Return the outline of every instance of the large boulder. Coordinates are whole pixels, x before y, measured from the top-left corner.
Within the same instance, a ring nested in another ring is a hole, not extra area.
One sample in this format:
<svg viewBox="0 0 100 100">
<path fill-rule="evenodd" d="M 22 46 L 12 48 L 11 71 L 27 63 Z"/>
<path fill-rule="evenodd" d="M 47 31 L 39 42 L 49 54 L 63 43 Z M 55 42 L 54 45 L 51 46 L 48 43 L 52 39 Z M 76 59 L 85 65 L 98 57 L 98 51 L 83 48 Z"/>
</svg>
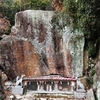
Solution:
<svg viewBox="0 0 100 100">
<path fill-rule="evenodd" d="M 53 17 L 54 13 L 53 11 L 29 10 L 25 10 L 27 11 L 23 11 L 16 14 L 15 19 L 15 26 L 12 27 L 10 36 L 8 37 L 10 38 L 4 38 L 0 43 L 0 64 L 7 74 L 9 74 L 9 76 L 14 78 L 18 75 L 24 74 L 27 76 L 36 76 L 54 74 L 59 74 L 63 76 L 70 77 L 79 77 L 83 75 L 83 52 L 84 42 L 84 38 L 82 33 L 77 31 L 73 33 L 71 30 L 72 29 L 71 26 L 66 26 L 60 31 L 62 35 L 59 35 L 59 31 L 57 34 L 57 29 L 53 29 L 53 25 L 52 25 L 51 21 Z M 61 21 L 60 19 L 57 21 Z"/>
</svg>

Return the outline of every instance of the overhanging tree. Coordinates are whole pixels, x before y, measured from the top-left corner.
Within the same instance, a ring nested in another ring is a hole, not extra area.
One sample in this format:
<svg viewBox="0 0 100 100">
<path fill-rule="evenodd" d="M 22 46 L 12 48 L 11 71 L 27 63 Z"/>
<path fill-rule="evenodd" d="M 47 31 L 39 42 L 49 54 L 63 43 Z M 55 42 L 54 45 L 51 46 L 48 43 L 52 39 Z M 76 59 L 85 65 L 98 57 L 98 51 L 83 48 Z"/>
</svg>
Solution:
<svg viewBox="0 0 100 100">
<path fill-rule="evenodd" d="M 99 44 L 98 46 L 100 39 L 100 0 L 64 0 L 64 11 L 68 14 L 69 14 L 72 20 L 73 24 L 73 28 L 79 30 L 81 30 L 84 34 L 86 40 L 86 44 L 84 45 L 88 48 L 89 54 L 89 56 L 94 58 L 96 56 L 96 52 L 97 52 L 96 48 L 98 48 Z"/>
</svg>

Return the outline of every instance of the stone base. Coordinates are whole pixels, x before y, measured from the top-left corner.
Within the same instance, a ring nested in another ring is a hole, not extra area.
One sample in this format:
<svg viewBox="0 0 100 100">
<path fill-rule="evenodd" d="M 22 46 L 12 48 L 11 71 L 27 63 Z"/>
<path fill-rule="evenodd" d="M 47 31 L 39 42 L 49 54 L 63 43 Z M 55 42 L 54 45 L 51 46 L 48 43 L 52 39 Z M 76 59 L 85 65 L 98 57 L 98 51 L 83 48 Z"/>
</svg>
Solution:
<svg viewBox="0 0 100 100">
<path fill-rule="evenodd" d="M 35 94 L 30 94 L 28 91 L 26 95 L 15 95 L 16 98 L 20 98 L 20 100 L 32 100 L 30 99 L 35 100 L 87 100 L 85 99 L 81 98 L 83 99 L 77 98 L 75 98 L 74 95 L 60 94 L 43 94 L 39 93 L 37 94 L 33 93 Z"/>
<path fill-rule="evenodd" d="M 12 94 L 16 95 L 17 94 L 23 94 L 23 90 L 22 86 L 12 86 Z"/>
<path fill-rule="evenodd" d="M 41 91 L 27 91 L 27 94 L 61 94 L 70 95 L 74 95 L 74 93 L 73 92 L 65 91 L 64 92 L 62 91 L 56 90 L 58 91 L 54 90 L 52 91 L 48 91 L 42 90 L 44 91 L 39 90 Z"/>
</svg>

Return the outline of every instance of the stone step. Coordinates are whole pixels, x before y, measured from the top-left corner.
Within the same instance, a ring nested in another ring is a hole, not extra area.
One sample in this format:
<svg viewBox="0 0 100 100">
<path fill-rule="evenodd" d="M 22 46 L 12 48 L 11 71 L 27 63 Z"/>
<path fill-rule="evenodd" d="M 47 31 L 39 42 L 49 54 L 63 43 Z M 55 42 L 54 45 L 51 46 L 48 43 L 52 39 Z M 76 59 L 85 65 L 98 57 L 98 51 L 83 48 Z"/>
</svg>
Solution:
<svg viewBox="0 0 100 100">
<path fill-rule="evenodd" d="M 74 94 L 75 98 L 85 98 L 86 94 L 85 92 L 81 93 L 83 92 L 76 92 L 75 90 Z"/>
</svg>

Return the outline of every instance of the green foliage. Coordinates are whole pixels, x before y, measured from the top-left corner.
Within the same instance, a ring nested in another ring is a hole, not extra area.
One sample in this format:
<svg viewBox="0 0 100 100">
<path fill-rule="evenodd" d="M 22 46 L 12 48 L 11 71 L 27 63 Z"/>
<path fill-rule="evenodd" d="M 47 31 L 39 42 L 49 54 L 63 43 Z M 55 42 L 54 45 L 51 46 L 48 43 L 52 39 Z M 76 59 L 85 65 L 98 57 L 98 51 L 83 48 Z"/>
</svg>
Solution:
<svg viewBox="0 0 100 100">
<path fill-rule="evenodd" d="M 95 70 L 92 70 L 87 73 L 89 73 L 88 77 L 87 75 L 85 80 L 86 80 L 87 87 L 88 86 L 90 88 L 93 86 L 94 82 L 93 83 L 93 79 L 95 72 Z"/>
<path fill-rule="evenodd" d="M 97 54 L 97 50 L 99 45 L 98 46 L 99 42 L 97 41 L 100 37 L 100 33 L 99 35 L 100 29 L 100 4 L 99 0 L 64 0 L 64 10 L 61 12 L 59 12 L 55 13 L 55 14 L 52 21 L 54 23 L 52 23 L 55 29 L 56 28 L 58 30 L 64 28 L 64 26 L 68 25 L 68 23 L 71 23 L 71 24 L 73 27 L 73 31 L 77 30 L 82 32 L 84 33 L 85 41 L 86 39 L 85 44 L 85 50 L 86 48 L 89 52 L 89 57 L 95 58 Z M 70 22 L 69 22 L 67 21 L 71 18 L 71 20 Z M 68 18 L 68 14 L 70 17 L 70 18 Z M 66 20 L 67 18 L 68 20 Z M 58 31 L 57 33 L 59 33 Z"/>
<path fill-rule="evenodd" d="M 100 32 L 99 34 L 100 30 L 100 0 L 65 0 L 64 2 L 65 8 L 65 12 L 70 15 L 71 19 L 72 17 L 73 24 L 73 28 L 79 30 L 81 30 L 83 32 L 86 39 L 86 43 L 88 44 L 90 41 L 92 44 L 92 45 L 97 43 L 96 41 L 100 36 Z M 88 47 L 89 49 L 90 47 L 91 46 L 87 45 Z"/>
<path fill-rule="evenodd" d="M 92 80 L 91 80 L 87 78 L 86 79 L 86 83 L 89 88 L 92 87 L 93 83 Z"/>
<path fill-rule="evenodd" d="M 96 71 L 94 68 L 91 72 L 91 76 L 95 76 L 93 75 L 97 72 Z"/>
<path fill-rule="evenodd" d="M 14 19 L 15 13 L 19 11 L 19 7 L 16 5 L 15 7 L 14 4 L 13 0 L 4 0 L 2 3 L 2 5 L 0 5 L 0 12 L 5 18 L 6 16 L 8 20 L 10 20 L 11 25 L 14 25 L 15 21 L 14 23 Z"/>
<path fill-rule="evenodd" d="M 93 58 L 97 57 L 95 56 L 97 51 L 95 46 L 96 45 L 90 42 L 87 44 L 89 45 L 88 48 L 89 46 L 88 51 L 89 56 L 91 56 Z"/>
<path fill-rule="evenodd" d="M 38 10 L 36 9 L 40 10 L 38 9 L 46 10 L 50 4 L 49 0 L 14 0 L 14 4 L 18 6 L 19 6 L 20 10 L 20 11 L 28 9 L 35 9 Z"/>
<path fill-rule="evenodd" d="M 44 10 L 48 9 L 49 5 L 50 5 L 50 1 L 48 0 L 35 0 L 32 2 L 32 7 L 33 5 L 34 9 L 40 9 Z"/>
<path fill-rule="evenodd" d="M 0 12 L 5 18 L 5 15 L 10 22 L 12 28 L 13 24 L 14 26 L 15 20 L 14 18 L 16 13 L 20 11 L 32 9 L 35 10 L 44 10 L 51 9 L 50 0 L 0 0 Z M 8 33 L 9 32 L 5 33 L 8 34 Z"/>
<path fill-rule="evenodd" d="M 86 80 L 86 84 L 89 86 L 87 87 L 92 87 L 96 80 L 96 72 L 94 60 L 90 58 L 88 63 L 89 65 L 85 72 Z"/>
</svg>

